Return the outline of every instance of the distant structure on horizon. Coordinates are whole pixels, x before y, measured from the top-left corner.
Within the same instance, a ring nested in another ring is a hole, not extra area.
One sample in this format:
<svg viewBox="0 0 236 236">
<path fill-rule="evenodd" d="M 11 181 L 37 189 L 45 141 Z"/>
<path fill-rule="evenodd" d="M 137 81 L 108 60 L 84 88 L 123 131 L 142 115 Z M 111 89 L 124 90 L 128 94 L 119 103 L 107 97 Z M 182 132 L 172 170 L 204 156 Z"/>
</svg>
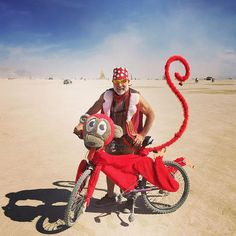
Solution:
<svg viewBox="0 0 236 236">
<path fill-rule="evenodd" d="M 99 79 L 104 80 L 106 79 L 105 75 L 102 69 L 100 75 Z"/>
</svg>

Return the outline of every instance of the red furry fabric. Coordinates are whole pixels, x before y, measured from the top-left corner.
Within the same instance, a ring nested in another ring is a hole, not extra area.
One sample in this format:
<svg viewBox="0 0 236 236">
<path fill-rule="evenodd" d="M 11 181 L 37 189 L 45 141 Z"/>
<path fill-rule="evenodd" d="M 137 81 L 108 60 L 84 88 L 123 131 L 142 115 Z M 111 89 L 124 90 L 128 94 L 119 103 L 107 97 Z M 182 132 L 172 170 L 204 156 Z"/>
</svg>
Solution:
<svg viewBox="0 0 236 236">
<path fill-rule="evenodd" d="M 120 155 L 116 156 L 108 154 L 103 150 L 99 150 L 94 154 L 93 162 L 96 166 L 94 171 L 90 179 L 86 198 L 87 206 L 94 191 L 98 178 L 100 170 L 104 172 L 115 184 L 125 191 L 133 190 L 136 186 L 138 174 L 142 176 L 148 181 L 154 185 L 171 192 L 174 192 L 178 190 L 179 186 L 178 182 L 172 177 L 169 170 L 165 166 L 163 162 L 162 157 L 159 157 L 154 160 L 150 158 L 142 156 L 129 154 L 125 155 Z"/>
<path fill-rule="evenodd" d="M 176 55 L 169 58 L 165 66 L 165 76 L 167 83 L 174 94 L 176 95 L 180 102 L 181 102 L 184 114 L 184 119 L 179 129 L 170 140 L 156 147 L 146 149 L 147 152 L 153 151 L 157 152 L 171 145 L 179 139 L 182 135 L 186 129 L 188 121 L 189 116 L 188 105 L 186 101 L 180 92 L 171 80 L 170 74 L 169 72 L 171 63 L 178 61 L 182 63 L 185 68 L 185 74 L 186 75 L 182 76 L 178 73 L 174 74 L 176 79 L 178 80 L 180 85 L 189 78 L 190 74 L 190 68 L 188 63 L 183 57 Z"/>
<path fill-rule="evenodd" d="M 85 170 L 87 163 L 87 161 L 86 160 L 82 160 L 79 165 L 77 171 L 77 176 L 76 174 L 75 182 L 77 182 L 79 178 Z"/>
<path fill-rule="evenodd" d="M 101 168 L 100 164 L 99 166 L 98 164 L 96 167 L 95 165 L 94 171 L 93 171 L 91 176 L 89 180 L 87 192 L 86 199 L 86 205 L 88 206 L 90 202 L 90 198 L 91 198 L 95 189 L 95 187 L 97 183 L 99 176 Z"/>
</svg>

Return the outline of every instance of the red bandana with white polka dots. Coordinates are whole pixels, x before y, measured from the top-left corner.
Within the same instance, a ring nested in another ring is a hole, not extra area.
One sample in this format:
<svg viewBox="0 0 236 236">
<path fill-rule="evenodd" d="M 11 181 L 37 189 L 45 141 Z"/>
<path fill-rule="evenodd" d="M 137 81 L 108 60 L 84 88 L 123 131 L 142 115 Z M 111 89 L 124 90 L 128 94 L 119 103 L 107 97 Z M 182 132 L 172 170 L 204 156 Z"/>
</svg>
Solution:
<svg viewBox="0 0 236 236">
<path fill-rule="evenodd" d="M 124 80 L 122 79 L 128 80 L 128 72 L 126 68 L 122 67 L 118 67 L 114 69 L 113 72 L 113 80 Z"/>
</svg>

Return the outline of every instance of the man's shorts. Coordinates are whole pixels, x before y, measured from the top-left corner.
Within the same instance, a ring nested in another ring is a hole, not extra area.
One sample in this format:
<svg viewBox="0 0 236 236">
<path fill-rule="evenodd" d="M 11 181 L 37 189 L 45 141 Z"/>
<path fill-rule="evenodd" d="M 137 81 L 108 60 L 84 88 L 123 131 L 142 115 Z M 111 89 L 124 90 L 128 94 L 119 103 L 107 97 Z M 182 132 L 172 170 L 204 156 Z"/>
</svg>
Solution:
<svg viewBox="0 0 236 236">
<path fill-rule="evenodd" d="M 105 151 L 110 154 L 115 155 L 129 154 L 133 154 L 136 150 L 136 149 L 133 145 L 133 140 L 127 135 L 125 135 L 120 138 L 114 138 L 111 143 L 106 146 Z"/>
</svg>

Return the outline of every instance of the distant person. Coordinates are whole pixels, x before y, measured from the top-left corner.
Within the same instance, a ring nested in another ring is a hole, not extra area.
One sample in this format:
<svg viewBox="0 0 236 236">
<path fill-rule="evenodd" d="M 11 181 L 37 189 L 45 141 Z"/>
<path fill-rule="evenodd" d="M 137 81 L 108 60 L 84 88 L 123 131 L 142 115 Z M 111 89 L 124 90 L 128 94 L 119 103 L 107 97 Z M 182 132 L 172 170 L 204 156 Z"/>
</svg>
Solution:
<svg viewBox="0 0 236 236">
<path fill-rule="evenodd" d="M 112 119 L 114 123 L 122 127 L 124 135 L 120 138 L 115 139 L 105 148 L 106 152 L 113 155 L 132 154 L 141 146 L 144 139 L 151 127 L 155 116 L 153 110 L 146 100 L 141 96 L 139 92 L 131 88 L 130 87 L 130 82 L 127 69 L 122 67 L 113 69 L 113 88 L 106 90 L 86 113 L 86 116 L 101 112 L 107 115 Z M 113 204 L 117 201 L 114 192 L 114 184 L 107 176 L 107 194 L 96 202 L 96 206 L 104 206 Z M 82 138 L 82 125 L 79 123 L 74 130 L 75 134 Z M 128 210 L 131 207 L 132 203 L 128 198 L 127 205 Z M 146 118 L 143 125 L 143 114 Z"/>
</svg>

